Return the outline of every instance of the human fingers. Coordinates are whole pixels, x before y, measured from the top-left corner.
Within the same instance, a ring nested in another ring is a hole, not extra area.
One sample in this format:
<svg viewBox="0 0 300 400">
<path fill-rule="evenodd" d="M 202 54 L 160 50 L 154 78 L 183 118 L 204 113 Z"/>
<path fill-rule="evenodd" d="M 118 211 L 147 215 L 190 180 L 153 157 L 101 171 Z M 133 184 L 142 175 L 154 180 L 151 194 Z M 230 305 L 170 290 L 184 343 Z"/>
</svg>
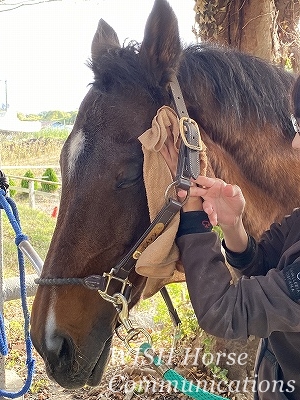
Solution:
<svg viewBox="0 0 300 400">
<path fill-rule="evenodd" d="M 181 199 L 183 199 L 187 197 L 187 191 L 183 190 L 184 189 L 179 189 L 177 193 L 177 196 Z"/>
<path fill-rule="evenodd" d="M 180 201 L 184 201 L 187 197 L 188 195 L 188 201 L 191 203 L 193 200 L 196 205 L 196 202 L 201 205 L 203 200 L 202 196 L 206 196 L 205 195 L 207 191 L 206 189 L 200 188 L 195 186 L 191 186 L 189 190 L 189 192 L 187 195 L 187 191 L 183 190 L 182 189 L 178 190 L 177 195 Z M 202 209 L 202 208 L 203 207 L 199 208 Z"/>
<path fill-rule="evenodd" d="M 223 189 L 223 194 L 225 198 L 226 196 L 228 200 L 230 199 L 234 200 L 236 205 L 239 204 L 240 204 L 241 209 L 243 209 L 245 205 L 245 200 L 244 196 L 240 187 L 236 185 L 232 185 L 228 184 Z"/>
<path fill-rule="evenodd" d="M 227 197 L 234 197 L 238 192 L 238 186 L 234 185 L 232 185 L 229 183 L 225 185 L 223 189 L 223 194 Z"/>
<path fill-rule="evenodd" d="M 202 203 L 202 198 L 198 196 L 191 196 L 190 193 L 186 193 L 188 192 L 181 189 L 177 192 L 177 194 L 179 201 L 183 203 L 183 210 L 184 212 L 191 211 L 196 211 L 203 210 Z"/>
<path fill-rule="evenodd" d="M 236 185 L 228 184 L 225 185 L 223 189 L 223 194 L 228 197 L 233 197 L 240 193 L 241 192 L 240 188 Z"/>
<path fill-rule="evenodd" d="M 207 191 L 207 190 L 201 187 L 195 186 L 196 185 L 192 183 L 192 184 L 189 189 L 189 197 L 200 197 L 208 192 Z M 182 197 L 186 197 L 187 193 L 185 190 L 181 189 L 179 189 L 177 193 L 178 196 L 182 198 Z"/>
<path fill-rule="evenodd" d="M 210 223 L 214 226 L 216 226 L 218 223 L 218 219 L 216 211 L 214 209 L 210 203 L 206 201 L 204 201 L 202 205 L 203 206 L 203 210 L 205 211 L 209 218 Z"/>
<path fill-rule="evenodd" d="M 202 186 L 206 188 L 210 188 L 211 187 L 217 183 L 222 183 L 226 184 L 221 179 L 215 178 L 211 178 L 206 176 L 200 175 L 196 178 L 198 179 L 193 180 L 191 180 L 197 184 L 197 185 Z"/>
</svg>

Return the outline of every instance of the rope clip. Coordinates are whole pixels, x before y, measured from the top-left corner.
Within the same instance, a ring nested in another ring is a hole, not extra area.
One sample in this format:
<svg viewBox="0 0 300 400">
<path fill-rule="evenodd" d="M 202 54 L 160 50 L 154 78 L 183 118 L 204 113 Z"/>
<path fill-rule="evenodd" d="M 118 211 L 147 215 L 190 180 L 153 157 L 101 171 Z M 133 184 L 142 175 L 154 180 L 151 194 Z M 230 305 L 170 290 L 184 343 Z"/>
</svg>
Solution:
<svg viewBox="0 0 300 400">
<path fill-rule="evenodd" d="M 117 302 L 113 303 L 118 313 L 119 320 L 125 329 L 127 333 L 125 337 L 122 337 L 119 333 L 117 329 L 116 332 L 118 336 L 124 343 L 126 347 L 132 354 L 136 354 L 139 350 L 140 346 L 136 347 L 132 345 L 132 342 L 137 340 L 139 336 L 142 336 L 143 342 L 147 342 L 151 347 L 152 343 L 152 340 L 150 335 L 147 330 L 142 327 L 133 327 L 133 326 L 129 318 L 128 303 L 125 297 L 121 293 L 117 293 L 113 295 Z"/>
</svg>

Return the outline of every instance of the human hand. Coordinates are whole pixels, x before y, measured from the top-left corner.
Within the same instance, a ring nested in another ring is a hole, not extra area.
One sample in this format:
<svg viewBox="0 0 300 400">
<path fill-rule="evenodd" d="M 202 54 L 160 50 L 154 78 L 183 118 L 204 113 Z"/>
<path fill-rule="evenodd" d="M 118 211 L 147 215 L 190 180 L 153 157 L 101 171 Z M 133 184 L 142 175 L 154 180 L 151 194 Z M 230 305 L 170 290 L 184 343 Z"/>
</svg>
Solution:
<svg viewBox="0 0 300 400">
<path fill-rule="evenodd" d="M 197 192 L 195 195 L 194 192 L 193 185 L 195 185 L 195 189 L 197 185 L 192 183 L 189 193 L 187 198 L 187 192 L 183 190 L 179 190 L 177 194 L 179 199 L 179 200 L 183 202 L 182 210 L 185 212 L 192 211 L 199 211 L 203 210 L 203 202 L 202 198 L 197 195 Z"/>
<path fill-rule="evenodd" d="M 245 205 L 245 200 L 241 190 L 238 186 L 225 183 L 223 180 L 219 179 L 200 176 L 192 182 L 200 186 L 191 186 L 190 191 L 190 197 L 186 204 L 190 208 L 183 211 L 190 211 L 192 207 L 201 206 L 207 214 L 212 225 L 216 225 L 218 224 L 222 227 L 228 227 L 237 225 L 241 220 Z M 178 193 L 178 198 L 183 198 L 186 196 L 186 192 L 181 189 Z M 202 208 L 193 208 L 197 210 L 202 209 Z M 198 203 L 196 203 L 196 199 L 198 199 Z M 194 202 L 189 204 L 192 200 Z"/>
<path fill-rule="evenodd" d="M 172 140 L 172 136 L 168 135 L 165 142 L 160 150 L 160 152 L 168 166 L 174 180 L 176 174 L 177 165 L 178 161 L 178 152 L 176 149 Z M 202 210 L 202 200 L 198 195 L 192 196 L 188 196 L 188 198 L 185 202 L 187 195 L 186 191 L 182 190 L 178 192 L 182 195 L 178 196 L 180 201 L 184 202 L 183 209 L 185 212 L 189 211 L 193 211 Z M 195 185 L 197 184 L 192 182 L 191 185 Z"/>
<path fill-rule="evenodd" d="M 235 185 L 228 184 L 220 179 L 212 178 L 200 175 L 197 179 L 192 181 L 188 198 L 185 202 L 187 194 L 185 190 L 178 190 L 178 199 L 184 202 L 183 208 L 183 212 L 203 210 L 208 214 L 211 224 L 216 225 L 218 224 L 222 227 L 233 226 L 237 224 L 241 219 L 245 204 L 245 200 L 240 188 Z M 176 174 L 176 170 L 178 159 L 178 152 L 174 146 L 171 136 L 168 136 L 160 151 L 166 162 L 174 178 Z"/>
</svg>

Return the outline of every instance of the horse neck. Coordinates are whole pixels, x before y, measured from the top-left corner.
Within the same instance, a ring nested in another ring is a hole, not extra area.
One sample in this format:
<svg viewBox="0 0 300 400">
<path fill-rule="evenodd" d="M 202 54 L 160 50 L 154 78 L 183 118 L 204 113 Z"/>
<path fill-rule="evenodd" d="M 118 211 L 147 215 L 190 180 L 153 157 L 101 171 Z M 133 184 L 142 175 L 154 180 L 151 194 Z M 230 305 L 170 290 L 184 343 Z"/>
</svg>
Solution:
<svg viewBox="0 0 300 400">
<path fill-rule="evenodd" d="M 246 228 L 250 234 L 257 238 L 275 221 L 280 221 L 283 216 L 289 213 L 299 204 L 300 192 L 300 187 L 298 183 L 298 176 L 300 169 L 300 161 L 296 154 L 292 152 L 291 145 L 282 139 L 280 144 L 276 143 L 274 129 L 270 127 L 264 130 L 264 134 L 260 131 L 244 132 L 247 139 L 243 140 L 237 139 L 240 133 L 232 131 L 232 140 L 212 139 L 213 134 L 200 128 L 203 140 L 207 147 L 207 153 L 213 174 L 229 183 L 237 184 L 241 187 L 246 199 L 246 206 L 244 220 Z"/>
</svg>

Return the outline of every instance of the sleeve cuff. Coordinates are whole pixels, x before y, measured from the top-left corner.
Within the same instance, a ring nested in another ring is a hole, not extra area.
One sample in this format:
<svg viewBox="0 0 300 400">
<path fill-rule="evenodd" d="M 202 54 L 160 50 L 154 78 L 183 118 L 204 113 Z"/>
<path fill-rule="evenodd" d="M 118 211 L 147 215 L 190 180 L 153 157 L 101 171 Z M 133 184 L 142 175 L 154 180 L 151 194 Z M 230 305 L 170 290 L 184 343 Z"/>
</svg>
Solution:
<svg viewBox="0 0 300 400">
<path fill-rule="evenodd" d="M 284 278 L 290 293 L 291 298 L 295 301 L 296 301 L 300 300 L 300 261 L 298 261 L 288 266 L 283 269 Z"/>
<path fill-rule="evenodd" d="M 222 245 L 225 251 L 226 257 L 227 260 L 230 265 L 237 269 L 242 269 L 246 266 L 250 264 L 254 257 L 256 253 L 256 242 L 254 238 L 252 236 L 248 235 L 248 243 L 247 247 L 245 251 L 241 253 L 232 252 L 227 248 L 224 240 L 222 241 Z"/>
<path fill-rule="evenodd" d="M 212 226 L 210 222 L 207 214 L 203 211 L 189 211 L 187 212 L 182 212 L 180 215 L 180 222 L 177 234 L 177 238 L 184 235 L 196 233 L 204 233 L 212 231 Z"/>
</svg>

